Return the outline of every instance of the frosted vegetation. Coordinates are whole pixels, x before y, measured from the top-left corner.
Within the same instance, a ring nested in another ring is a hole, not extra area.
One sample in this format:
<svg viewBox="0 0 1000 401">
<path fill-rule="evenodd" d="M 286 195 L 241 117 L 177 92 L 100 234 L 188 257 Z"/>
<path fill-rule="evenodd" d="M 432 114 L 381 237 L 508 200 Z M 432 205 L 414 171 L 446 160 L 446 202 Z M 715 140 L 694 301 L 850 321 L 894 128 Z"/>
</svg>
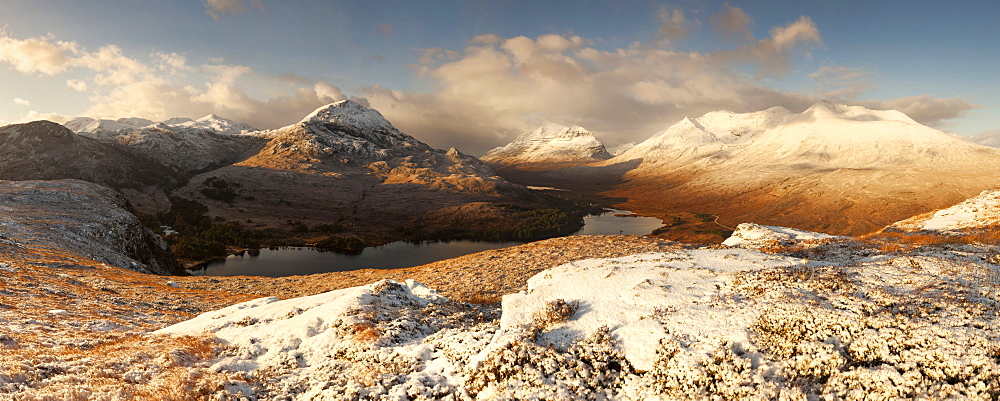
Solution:
<svg viewBox="0 0 1000 401">
<path fill-rule="evenodd" d="M 988 245 L 936 245 L 882 253 L 874 242 L 773 227 L 773 241 L 767 244 L 766 226 L 744 225 L 733 236 L 754 237 L 753 249 L 719 247 L 579 261 L 548 269 L 531 278 L 526 292 L 505 296 L 501 305 L 474 305 L 450 301 L 418 283 L 386 281 L 287 301 L 266 298 L 228 307 L 161 330 L 158 334 L 213 334 L 227 345 L 208 370 L 244 380 L 230 389 L 263 398 L 318 399 L 744 399 L 894 399 L 907 397 L 937 399 L 996 399 L 1000 394 L 1000 331 L 997 324 L 998 266 L 986 260 L 998 250 Z"/>
</svg>

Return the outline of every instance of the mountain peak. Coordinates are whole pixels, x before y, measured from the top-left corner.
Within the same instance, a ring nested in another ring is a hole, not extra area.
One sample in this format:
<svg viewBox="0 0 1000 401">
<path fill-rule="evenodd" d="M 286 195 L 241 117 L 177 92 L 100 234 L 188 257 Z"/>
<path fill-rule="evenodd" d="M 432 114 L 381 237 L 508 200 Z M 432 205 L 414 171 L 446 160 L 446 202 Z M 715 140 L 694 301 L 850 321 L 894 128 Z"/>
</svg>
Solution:
<svg viewBox="0 0 1000 401">
<path fill-rule="evenodd" d="M 514 141 L 504 146 L 493 149 L 484 156 L 483 160 L 496 165 L 535 162 L 583 163 L 607 159 L 611 157 L 602 143 L 591 133 L 584 128 L 579 126 L 546 125 L 535 130 L 518 136 Z"/>
<path fill-rule="evenodd" d="M 374 109 L 348 99 L 328 104 L 318 108 L 300 121 L 299 123 L 308 125 L 319 124 L 326 124 L 343 125 L 363 130 L 399 132 L 381 113 Z"/>
<path fill-rule="evenodd" d="M 832 101 L 824 99 L 816 102 L 811 106 L 800 114 L 801 119 L 817 120 L 820 119 L 836 119 L 856 121 L 894 121 L 912 124 L 918 124 L 902 112 L 894 110 L 874 110 L 861 106 L 855 106 L 836 103 Z"/>
</svg>

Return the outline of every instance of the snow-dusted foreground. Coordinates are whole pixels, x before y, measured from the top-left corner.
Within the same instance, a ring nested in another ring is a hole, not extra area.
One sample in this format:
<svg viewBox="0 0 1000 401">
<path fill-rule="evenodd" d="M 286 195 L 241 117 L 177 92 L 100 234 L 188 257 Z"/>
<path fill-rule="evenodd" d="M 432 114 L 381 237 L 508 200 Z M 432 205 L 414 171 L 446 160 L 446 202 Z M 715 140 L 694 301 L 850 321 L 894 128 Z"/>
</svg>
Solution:
<svg viewBox="0 0 1000 401">
<path fill-rule="evenodd" d="M 451 302 L 418 283 L 386 281 L 295 299 L 264 298 L 215 311 L 156 332 L 160 334 L 212 333 L 228 343 L 228 350 L 217 358 L 212 369 L 222 372 L 245 372 L 253 387 L 243 389 L 263 398 L 322 399 L 384 398 L 389 399 L 578 399 L 773 398 L 804 399 L 811 394 L 839 398 L 997 398 L 1000 394 L 1000 329 L 997 325 L 997 266 L 984 262 L 985 249 L 968 246 L 891 256 L 872 252 L 851 239 L 837 238 L 791 257 L 738 248 L 700 249 L 578 261 L 547 270 L 531 278 L 526 292 L 505 296 L 500 308 Z"/>
</svg>

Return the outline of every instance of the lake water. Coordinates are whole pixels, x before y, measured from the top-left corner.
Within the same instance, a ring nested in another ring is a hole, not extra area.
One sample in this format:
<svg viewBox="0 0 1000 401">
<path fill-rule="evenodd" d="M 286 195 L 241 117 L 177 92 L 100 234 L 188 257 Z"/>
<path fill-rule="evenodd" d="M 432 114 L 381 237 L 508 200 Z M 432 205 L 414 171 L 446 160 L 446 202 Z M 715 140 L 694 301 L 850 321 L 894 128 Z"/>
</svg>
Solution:
<svg viewBox="0 0 1000 401">
<path fill-rule="evenodd" d="M 500 242 L 455 240 L 449 241 L 415 243 L 400 241 L 381 246 L 365 248 L 360 254 L 348 254 L 320 251 L 307 247 L 288 247 L 276 249 L 261 249 L 259 256 L 229 256 L 224 260 L 210 263 L 205 267 L 189 271 L 195 275 L 232 276 L 237 275 L 251 275 L 276 277 L 362 269 L 367 268 L 386 269 L 416 266 L 478 252 L 522 244 L 524 242 Z M 615 214 L 632 214 L 628 211 L 610 210 L 600 215 L 584 217 L 584 228 L 572 235 L 646 235 L 662 225 L 661 220 L 650 217 L 622 217 Z"/>
</svg>

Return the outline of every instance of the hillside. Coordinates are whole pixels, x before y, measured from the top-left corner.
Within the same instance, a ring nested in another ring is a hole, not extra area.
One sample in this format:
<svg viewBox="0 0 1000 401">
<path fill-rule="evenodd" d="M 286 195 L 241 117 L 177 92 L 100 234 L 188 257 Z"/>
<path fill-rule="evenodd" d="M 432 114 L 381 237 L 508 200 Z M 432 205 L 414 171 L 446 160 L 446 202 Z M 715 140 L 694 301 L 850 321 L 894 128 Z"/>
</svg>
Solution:
<svg viewBox="0 0 1000 401">
<path fill-rule="evenodd" d="M 990 244 L 929 243 L 887 248 L 883 240 L 836 237 L 797 229 L 747 224 L 738 228 L 731 246 L 699 247 L 628 236 L 567 237 L 485 252 L 407 269 L 343 272 L 297 277 L 158 277 L 112 267 L 80 254 L 91 250 L 59 246 L 66 238 L 0 240 L 0 315 L 9 331 L 0 334 L 0 395 L 21 399 L 92 397 L 108 399 L 209 397 L 215 399 L 319 399 L 396 397 L 409 399 L 586 398 L 612 399 L 789 397 L 850 399 L 885 398 L 991 399 L 1000 396 L 997 265 L 986 260 L 1000 250 Z M 16 183 L 34 197 L 72 192 L 86 200 L 107 199 L 96 185 L 78 182 Z M 17 209 L 26 231 L 42 232 L 32 224 L 69 224 L 81 217 L 59 214 L 62 206 L 47 212 Z M 103 233 L 114 221 L 98 220 L 88 227 Z M 435 281 L 436 291 L 411 279 Z M 17 205 L 0 196 L 0 206 Z"/>
<path fill-rule="evenodd" d="M 141 209 L 151 210 L 162 206 L 166 201 L 166 192 L 178 182 L 176 177 L 157 162 L 120 148 L 78 135 L 61 125 L 46 121 L 38 121 L 0 127 L 0 151 L 4 155 L 0 160 L 0 180 L 34 180 L 79 179 L 108 186 L 124 193 L 135 206 Z"/>
</svg>

